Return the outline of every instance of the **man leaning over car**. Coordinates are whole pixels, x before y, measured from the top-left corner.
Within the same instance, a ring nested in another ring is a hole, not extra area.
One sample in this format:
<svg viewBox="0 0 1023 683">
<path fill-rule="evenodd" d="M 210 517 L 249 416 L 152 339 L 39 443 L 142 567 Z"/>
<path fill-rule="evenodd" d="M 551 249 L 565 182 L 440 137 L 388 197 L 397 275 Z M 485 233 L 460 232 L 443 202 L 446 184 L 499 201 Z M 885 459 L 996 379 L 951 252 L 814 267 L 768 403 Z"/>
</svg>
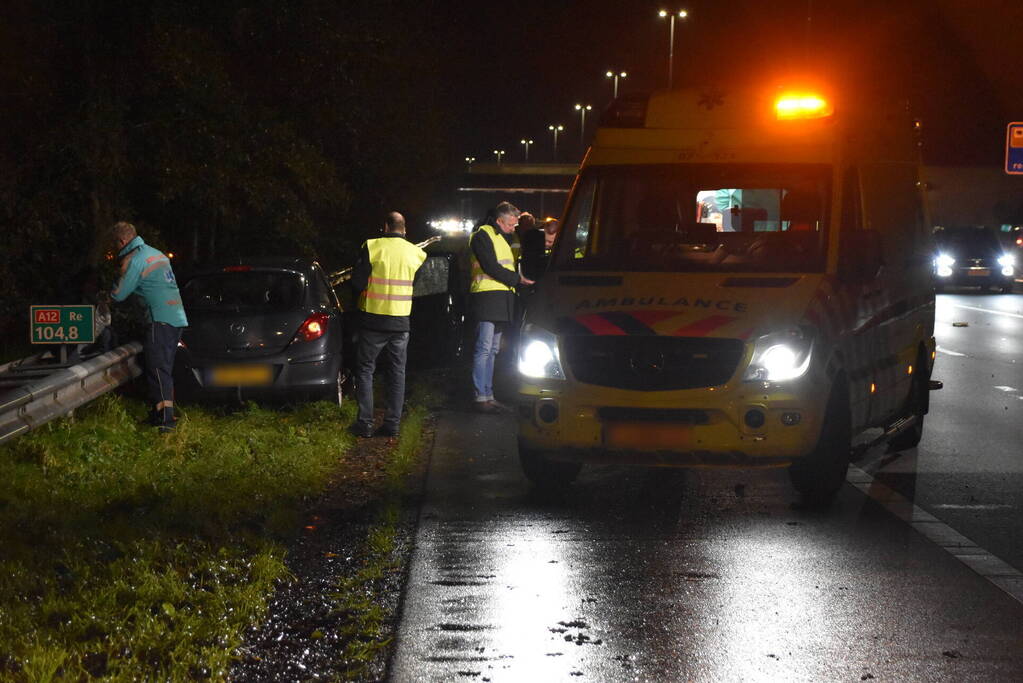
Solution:
<svg viewBox="0 0 1023 683">
<path fill-rule="evenodd" d="M 373 409 L 373 376 L 378 356 L 383 352 L 389 375 L 383 422 L 376 435 L 394 437 L 398 435 L 404 399 L 405 372 L 415 274 L 426 259 L 426 252 L 405 239 L 405 220 L 399 212 L 391 212 L 386 216 L 382 237 L 367 240 L 362 247 L 359 260 L 353 268 L 351 283 L 356 292 L 360 292 L 358 300 L 360 319 L 356 366 L 356 393 L 358 412 L 356 421 L 352 426 L 352 432 L 359 437 L 374 436 Z"/>
<path fill-rule="evenodd" d="M 163 433 L 174 429 L 174 395 L 172 375 L 174 360 L 182 329 L 188 325 L 174 274 L 168 257 L 143 241 L 132 224 L 121 221 L 111 227 L 111 237 L 121 259 L 122 275 L 109 296 L 115 301 L 122 302 L 135 292 L 144 299 L 148 313 L 148 321 L 143 342 L 145 372 L 151 406 L 150 422 Z"/>
</svg>

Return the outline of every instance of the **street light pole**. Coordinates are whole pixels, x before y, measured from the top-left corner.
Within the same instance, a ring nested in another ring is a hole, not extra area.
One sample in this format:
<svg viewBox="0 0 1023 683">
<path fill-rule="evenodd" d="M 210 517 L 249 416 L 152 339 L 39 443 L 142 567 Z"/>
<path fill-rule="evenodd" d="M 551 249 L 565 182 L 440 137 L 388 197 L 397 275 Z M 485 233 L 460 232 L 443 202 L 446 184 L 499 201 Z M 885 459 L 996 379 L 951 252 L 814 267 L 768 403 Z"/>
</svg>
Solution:
<svg viewBox="0 0 1023 683">
<path fill-rule="evenodd" d="M 619 78 L 623 79 L 627 77 L 628 73 L 624 71 L 616 72 L 612 70 L 608 70 L 606 73 L 606 77 L 613 80 L 613 97 L 617 98 L 618 92 Z"/>
<path fill-rule="evenodd" d="M 552 124 L 548 126 L 548 130 L 553 132 L 553 158 L 554 162 L 557 162 L 557 152 L 558 136 L 559 132 L 564 131 L 564 126 L 559 124 Z"/>
<path fill-rule="evenodd" d="M 529 147 L 535 142 L 531 139 L 520 139 L 520 144 L 524 145 L 525 149 L 525 157 L 524 161 L 528 163 L 529 157 Z"/>
<path fill-rule="evenodd" d="M 658 12 L 661 18 L 669 17 L 669 47 L 668 70 L 668 89 L 673 88 L 673 60 L 675 17 L 677 16 L 681 19 L 685 19 L 688 15 L 687 10 L 680 10 L 675 13 L 670 13 L 663 9 Z"/>
<path fill-rule="evenodd" d="M 498 166 L 502 163 L 502 159 L 505 153 L 505 150 L 498 150 L 496 148 L 493 152 L 496 158 Z"/>
<path fill-rule="evenodd" d="M 576 103 L 575 109 L 580 112 L 581 121 L 580 134 L 580 142 L 581 148 L 585 150 L 585 124 L 586 112 L 592 110 L 592 106 L 588 104 L 580 104 Z"/>
</svg>

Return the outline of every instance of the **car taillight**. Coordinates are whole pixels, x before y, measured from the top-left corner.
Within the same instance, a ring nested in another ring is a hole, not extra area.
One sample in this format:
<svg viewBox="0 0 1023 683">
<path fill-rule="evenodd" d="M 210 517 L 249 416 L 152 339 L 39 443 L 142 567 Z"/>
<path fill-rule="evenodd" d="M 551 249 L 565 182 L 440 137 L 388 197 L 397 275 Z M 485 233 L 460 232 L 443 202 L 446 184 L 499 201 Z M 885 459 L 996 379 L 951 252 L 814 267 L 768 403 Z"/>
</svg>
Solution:
<svg viewBox="0 0 1023 683">
<path fill-rule="evenodd" d="M 329 318 L 328 314 L 320 313 L 314 313 L 307 318 L 300 326 L 295 336 L 295 341 L 312 341 L 321 337 L 325 333 Z"/>
</svg>

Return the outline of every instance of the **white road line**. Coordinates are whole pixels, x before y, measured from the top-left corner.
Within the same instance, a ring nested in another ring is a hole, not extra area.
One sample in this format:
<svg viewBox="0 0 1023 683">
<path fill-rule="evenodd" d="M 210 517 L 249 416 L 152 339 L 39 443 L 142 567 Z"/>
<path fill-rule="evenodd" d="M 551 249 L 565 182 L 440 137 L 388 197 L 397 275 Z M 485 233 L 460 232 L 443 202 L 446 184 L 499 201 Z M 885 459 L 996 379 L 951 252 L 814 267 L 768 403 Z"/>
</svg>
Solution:
<svg viewBox="0 0 1023 683">
<path fill-rule="evenodd" d="M 999 510 L 1012 508 L 1014 506 L 1007 504 L 935 504 L 933 507 L 941 509 L 964 510 Z"/>
<path fill-rule="evenodd" d="M 1018 602 L 1023 603 L 1023 573 L 978 545 L 883 483 L 876 480 L 868 473 L 855 466 L 850 466 L 846 481 L 877 502 L 892 514 L 907 523 L 917 531 Z"/>
<path fill-rule="evenodd" d="M 979 307 L 970 306 L 953 303 L 952 306 L 959 308 L 976 311 L 1001 315 L 1022 319 L 1023 319 L 1023 315 L 1020 314 Z"/>
<path fill-rule="evenodd" d="M 1008 393 L 1014 393 L 1018 391 L 1016 388 L 1009 386 L 994 386 L 995 389 L 1001 391 Z"/>
<path fill-rule="evenodd" d="M 935 348 L 939 352 L 948 355 L 960 357 L 965 357 L 967 354 L 954 351 L 950 350 L 939 345 Z"/>
</svg>

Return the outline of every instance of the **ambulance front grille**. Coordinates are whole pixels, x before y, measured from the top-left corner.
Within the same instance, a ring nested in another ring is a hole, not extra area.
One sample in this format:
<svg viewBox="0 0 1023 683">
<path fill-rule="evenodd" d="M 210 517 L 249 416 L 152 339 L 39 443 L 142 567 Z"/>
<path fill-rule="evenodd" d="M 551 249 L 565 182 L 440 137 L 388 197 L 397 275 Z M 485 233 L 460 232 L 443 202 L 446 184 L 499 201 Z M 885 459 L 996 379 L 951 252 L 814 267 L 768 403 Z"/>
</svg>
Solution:
<svg viewBox="0 0 1023 683">
<path fill-rule="evenodd" d="M 599 386 L 642 391 L 657 391 L 702 388 L 722 385 L 730 380 L 743 356 L 744 344 L 742 340 L 692 337 L 674 337 L 650 335 L 607 336 L 595 335 L 591 336 L 568 336 L 564 338 L 563 348 L 567 368 L 578 381 Z"/>
</svg>

